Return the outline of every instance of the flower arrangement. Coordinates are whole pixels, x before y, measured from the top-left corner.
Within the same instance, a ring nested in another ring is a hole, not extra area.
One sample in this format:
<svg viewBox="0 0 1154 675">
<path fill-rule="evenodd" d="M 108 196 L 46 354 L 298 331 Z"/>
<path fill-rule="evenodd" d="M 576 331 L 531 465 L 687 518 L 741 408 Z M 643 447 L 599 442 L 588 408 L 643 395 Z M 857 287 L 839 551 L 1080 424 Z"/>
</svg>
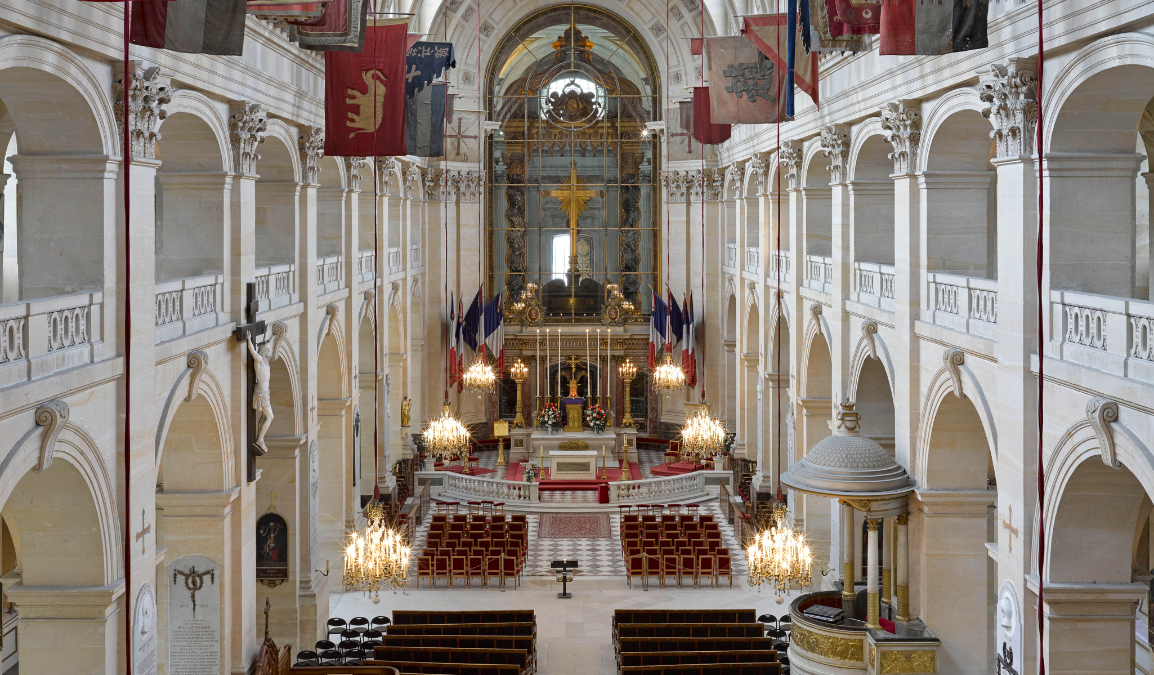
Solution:
<svg viewBox="0 0 1154 675">
<path fill-rule="evenodd" d="M 724 447 L 724 454 L 728 456 L 731 452 L 736 440 L 736 433 L 731 433 L 725 434 Z"/>
<path fill-rule="evenodd" d="M 587 409 L 585 413 L 585 423 L 596 433 L 600 433 L 604 431 L 608 422 L 608 413 L 600 404 L 596 404 Z"/>
<path fill-rule="evenodd" d="M 545 429 L 561 427 L 561 415 L 559 407 L 553 403 L 546 403 L 544 407 L 539 410 L 537 419 L 538 427 Z"/>
<path fill-rule="evenodd" d="M 526 483 L 532 483 L 536 476 L 536 469 L 531 465 L 527 465 L 524 469 L 523 474 L 523 478 Z"/>
</svg>

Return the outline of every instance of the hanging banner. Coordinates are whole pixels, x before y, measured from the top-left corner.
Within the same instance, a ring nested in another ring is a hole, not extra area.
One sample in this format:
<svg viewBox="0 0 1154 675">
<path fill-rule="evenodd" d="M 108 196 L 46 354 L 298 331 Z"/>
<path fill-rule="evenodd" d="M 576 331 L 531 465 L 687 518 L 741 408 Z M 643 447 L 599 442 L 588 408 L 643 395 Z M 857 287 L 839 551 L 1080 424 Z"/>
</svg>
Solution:
<svg viewBox="0 0 1154 675">
<path fill-rule="evenodd" d="M 451 42 L 416 42 L 409 46 L 406 55 L 406 96 L 411 97 L 443 74 L 447 68 L 455 68 L 456 64 L 454 48 Z"/>
<path fill-rule="evenodd" d="M 856 52 L 866 50 L 860 36 L 866 34 L 877 34 L 880 29 L 878 20 L 871 24 L 852 25 L 841 19 L 838 12 L 838 0 L 810 0 L 809 11 L 810 30 L 812 36 L 811 51 L 845 51 Z"/>
<path fill-rule="evenodd" d="M 325 53 L 325 156 L 401 156 L 406 154 L 404 75 L 407 28 L 403 22 L 387 25 L 372 25 L 367 28 L 365 48 L 361 53 L 329 52 Z"/>
<path fill-rule="evenodd" d="M 448 84 L 444 82 L 437 82 L 425 87 L 412 97 L 406 99 L 406 142 L 407 154 L 420 157 L 441 157 L 444 153 L 444 133 L 445 121 L 444 110 Z"/>
<path fill-rule="evenodd" d="M 301 48 L 314 51 L 341 51 L 360 52 L 365 48 L 365 30 L 368 25 L 391 25 L 400 23 L 407 24 L 409 19 L 368 20 L 369 0 L 331 0 L 325 7 L 321 17 L 313 21 L 290 21 L 290 40 L 298 43 Z"/>
<path fill-rule="evenodd" d="M 774 62 L 763 54 L 754 43 L 742 36 L 706 38 L 706 56 L 710 82 L 711 121 L 717 124 L 766 124 L 784 120 L 784 82 L 780 79 L 784 70 L 775 66 Z"/>
<path fill-rule="evenodd" d="M 710 87 L 694 87 L 693 122 L 693 137 L 700 143 L 713 145 L 720 144 L 731 137 L 731 127 L 727 124 L 716 124 L 712 122 Z"/>
<path fill-rule="evenodd" d="M 742 32 L 780 71 L 784 71 L 787 65 L 785 50 L 790 42 L 788 38 L 788 17 L 784 14 L 745 16 Z M 819 85 L 818 52 L 806 53 L 801 39 L 795 36 L 794 43 L 794 82 L 796 87 L 809 96 L 816 106 L 819 102 Z M 783 98 L 792 93 L 783 90 Z"/>
<path fill-rule="evenodd" d="M 242 54 L 244 38 L 245 0 L 174 0 L 167 2 L 133 1 L 131 21 L 131 43 L 137 45 L 185 53 L 237 56 Z"/>
<path fill-rule="evenodd" d="M 320 0 L 316 2 L 263 2 L 259 0 L 248 0 L 246 7 L 247 13 L 261 18 L 272 19 L 283 19 L 297 21 L 308 21 L 317 19 L 323 15 L 325 6 L 332 0 Z"/>
<path fill-rule="evenodd" d="M 879 48 L 880 55 L 938 55 L 988 47 L 988 0 L 959 0 L 932 2 L 918 2 L 914 0 L 884 0 L 881 13 L 882 27 Z"/>
</svg>

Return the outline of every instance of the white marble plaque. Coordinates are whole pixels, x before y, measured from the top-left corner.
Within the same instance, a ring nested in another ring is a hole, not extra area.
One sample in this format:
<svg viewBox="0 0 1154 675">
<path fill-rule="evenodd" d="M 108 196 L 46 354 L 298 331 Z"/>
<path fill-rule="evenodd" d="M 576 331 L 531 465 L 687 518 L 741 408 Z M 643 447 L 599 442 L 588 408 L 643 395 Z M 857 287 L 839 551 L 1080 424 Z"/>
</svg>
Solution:
<svg viewBox="0 0 1154 675">
<path fill-rule="evenodd" d="M 157 608 L 155 594 L 150 584 L 146 583 L 140 587 L 135 605 L 133 628 L 133 672 L 137 675 L 157 675 L 157 629 L 156 612 Z"/>
<path fill-rule="evenodd" d="M 208 558 L 197 556 L 189 556 L 168 564 L 165 582 L 169 585 L 168 620 L 168 652 L 167 675 L 209 675 L 219 673 L 221 668 L 221 642 L 220 627 L 221 583 L 220 566 Z"/>
<path fill-rule="evenodd" d="M 317 549 L 319 538 L 319 447 L 317 441 L 313 440 L 310 445 L 308 454 L 309 472 L 309 560 L 314 562 L 317 558 Z"/>
</svg>

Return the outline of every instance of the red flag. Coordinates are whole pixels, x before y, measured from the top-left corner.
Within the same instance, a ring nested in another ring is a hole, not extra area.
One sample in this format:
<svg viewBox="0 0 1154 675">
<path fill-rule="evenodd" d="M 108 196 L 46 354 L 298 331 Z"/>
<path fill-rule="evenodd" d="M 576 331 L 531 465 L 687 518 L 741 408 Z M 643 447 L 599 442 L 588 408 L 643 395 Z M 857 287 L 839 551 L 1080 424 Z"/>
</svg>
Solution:
<svg viewBox="0 0 1154 675">
<path fill-rule="evenodd" d="M 699 56 L 703 54 L 703 46 L 704 38 L 690 38 L 691 48 L 691 55 Z"/>
<path fill-rule="evenodd" d="M 935 55 L 988 47 L 987 27 L 988 1 L 958 0 L 942 3 L 918 3 L 907 0 L 884 0 L 881 9 L 881 25 L 879 51 L 880 55 Z"/>
<path fill-rule="evenodd" d="M 786 14 L 772 14 L 768 15 L 748 16 L 744 18 L 743 32 L 767 58 L 771 59 L 779 70 L 784 71 L 787 66 L 786 56 L 788 24 Z M 795 86 L 808 95 L 817 104 L 819 100 L 818 87 L 819 80 L 818 61 L 819 55 L 816 51 L 806 54 L 800 38 L 796 42 L 794 55 L 795 61 L 794 74 Z M 786 92 L 782 91 L 782 97 L 786 97 Z"/>
<path fill-rule="evenodd" d="M 364 52 L 325 52 L 326 110 L 325 156 L 402 156 L 406 154 L 405 121 L 405 75 L 407 28 L 402 24 L 367 26 Z"/>
<path fill-rule="evenodd" d="M 185 53 L 240 56 L 243 50 L 245 15 L 245 0 L 175 0 L 168 2 L 145 1 L 134 3 L 131 21 L 131 42 L 138 45 Z"/>
<path fill-rule="evenodd" d="M 731 126 L 727 124 L 713 124 L 711 119 L 709 87 L 694 87 L 694 109 L 693 137 L 701 143 L 706 144 L 720 144 L 731 137 Z"/>
</svg>

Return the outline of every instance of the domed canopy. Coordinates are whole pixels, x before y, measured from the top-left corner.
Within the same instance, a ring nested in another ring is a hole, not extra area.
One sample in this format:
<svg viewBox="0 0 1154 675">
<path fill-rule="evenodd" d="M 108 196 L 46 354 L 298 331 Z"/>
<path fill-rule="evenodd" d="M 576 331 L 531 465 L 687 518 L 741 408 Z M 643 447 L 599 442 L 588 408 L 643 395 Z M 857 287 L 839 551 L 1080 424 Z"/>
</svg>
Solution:
<svg viewBox="0 0 1154 675">
<path fill-rule="evenodd" d="M 781 477 L 781 482 L 788 487 L 807 493 L 837 497 L 894 497 L 908 493 L 914 490 L 907 472 L 876 442 L 860 434 L 859 427 L 860 416 L 854 409 L 854 403 L 847 401 L 840 406 L 834 435 L 821 441 L 812 448 L 802 460 L 794 464 Z"/>
</svg>

